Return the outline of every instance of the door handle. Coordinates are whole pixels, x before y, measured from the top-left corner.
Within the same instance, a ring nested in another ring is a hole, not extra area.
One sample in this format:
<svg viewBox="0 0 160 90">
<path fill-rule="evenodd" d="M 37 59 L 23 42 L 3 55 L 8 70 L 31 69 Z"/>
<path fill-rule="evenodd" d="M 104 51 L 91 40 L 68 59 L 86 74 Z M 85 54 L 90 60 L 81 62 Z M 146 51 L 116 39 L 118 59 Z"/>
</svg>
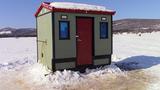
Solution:
<svg viewBox="0 0 160 90">
<path fill-rule="evenodd" d="M 83 40 L 79 39 L 76 41 L 80 42 Z"/>
</svg>

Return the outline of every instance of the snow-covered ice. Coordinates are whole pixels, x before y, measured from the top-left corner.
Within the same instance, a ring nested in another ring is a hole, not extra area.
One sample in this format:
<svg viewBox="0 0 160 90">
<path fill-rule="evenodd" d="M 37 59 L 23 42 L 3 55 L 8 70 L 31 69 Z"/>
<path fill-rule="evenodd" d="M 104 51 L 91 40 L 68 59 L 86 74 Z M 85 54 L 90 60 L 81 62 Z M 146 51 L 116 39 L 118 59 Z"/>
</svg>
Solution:
<svg viewBox="0 0 160 90">
<path fill-rule="evenodd" d="M 36 38 L 32 38 L 28 37 L 30 38 L 0 38 L 0 63 L 7 63 L 23 60 L 21 61 L 28 59 L 26 60 L 36 61 L 36 54 L 37 54 L 36 50 L 37 52 L 36 48 L 37 50 L 36 45 Z"/>
<path fill-rule="evenodd" d="M 55 73 L 51 73 L 51 71 L 46 69 L 43 65 L 36 63 L 36 48 L 36 38 L 0 38 L 0 90 L 58 90 L 160 90 L 160 54 L 159 56 L 160 51 L 159 46 L 160 48 L 160 32 L 154 32 L 152 33 L 145 33 L 140 36 L 137 34 L 118 34 L 114 35 L 113 44 L 113 62 L 111 65 L 94 69 L 86 69 L 86 73 L 80 73 L 77 71 L 63 70 L 65 71 L 56 71 Z"/>
<path fill-rule="evenodd" d="M 114 62 L 122 69 L 129 71 L 141 71 L 145 72 L 145 73 L 150 76 L 147 76 L 148 80 L 150 77 L 150 84 L 146 85 L 149 87 L 145 90 L 159 90 L 160 88 L 159 84 L 160 85 L 160 48 L 160 32 L 155 32 L 151 33 L 147 33 L 141 34 L 141 36 L 138 35 L 140 34 L 124 34 L 114 35 L 113 47 L 114 51 L 113 56 Z"/>
</svg>

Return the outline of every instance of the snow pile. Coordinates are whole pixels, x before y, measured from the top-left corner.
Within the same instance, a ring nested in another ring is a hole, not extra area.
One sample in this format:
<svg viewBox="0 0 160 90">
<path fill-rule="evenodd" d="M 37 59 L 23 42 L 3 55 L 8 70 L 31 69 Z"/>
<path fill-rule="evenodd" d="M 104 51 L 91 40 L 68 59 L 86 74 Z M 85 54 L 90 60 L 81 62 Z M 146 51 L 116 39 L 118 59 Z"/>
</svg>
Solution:
<svg viewBox="0 0 160 90">
<path fill-rule="evenodd" d="M 26 77 L 26 81 L 28 79 L 32 80 L 30 82 L 36 83 L 34 82 L 41 84 L 53 84 L 57 86 L 60 85 L 64 85 L 72 83 L 75 83 L 78 79 L 79 81 L 80 75 L 80 73 L 68 70 L 60 71 L 56 71 L 55 73 L 51 73 L 53 72 L 49 70 L 41 64 L 37 63 L 38 64 L 34 64 L 33 66 L 26 68 L 28 70 L 26 70 L 28 74 Z"/>
<path fill-rule="evenodd" d="M 108 11 L 112 12 L 112 10 L 107 9 L 103 6 L 91 5 L 78 3 L 66 2 L 53 2 L 50 4 L 52 7 L 59 8 L 72 9 L 86 10 L 90 10 L 103 11 Z"/>
<path fill-rule="evenodd" d="M 92 78 L 97 77 L 99 77 L 107 75 L 109 75 L 113 74 L 117 75 L 121 74 L 120 75 L 124 74 L 118 67 L 112 64 L 112 65 L 107 66 L 94 69 L 86 69 L 86 73 L 82 74 L 84 73 L 74 72 L 76 71 L 65 70 L 62 72 L 59 71 L 55 72 L 55 74 L 48 76 L 50 77 L 50 81 L 53 83 L 55 84 L 53 85 L 62 85 L 60 86 L 66 85 L 70 85 L 77 84 L 86 80 L 88 80 L 88 77 L 94 77 Z"/>
<path fill-rule="evenodd" d="M 29 75 L 28 74 L 28 78 L 29 76 L 32 81 L 33 82 L 41 82 L 42 83 L 47 81 L 45 77 L 47 75 L 52 71 L 49 70 L 41 64 L 35 63 L 37 64 L 35 64 L 32 66 L 27 68 L 27 70 L 26 70 Z"/>
<path fill-rule="evenodd" d="M 86 73 L 81 73 L 77 71 L 66 70 L 62 71 L 57 71 L 53 73 L 44 67 L 43 65 L 39 64 L 34 64 L 34 65 L 30 67 L 25 70 L 26 72 L 23 72 L 22 76 L 24 79 L 24 81 L 28 81 L 28 83 L 43 86 L 41 85 L 45 85 L 45 88 L 54 88 L 60 90 L 61 90 L 67 87 L 76 86 L 82 83 L 87 82 L 93 79 L 99 77 L 97 78 L 102 78 L 108 76 L 112 76 L 125 75 L 118 67 L 113 64 L 109 66 L 102 67 L 95 69 L 86 69 Z M 27 76 L 26 74 L 27 73 Z"/>
<path fill-rule="evenodd" d="M 106 66 L 94 69 L 86 69 L 86 74 L 88 74 L 88 76 L 102 76 L 108 73 L 113 74 L 117 74 L 117 75 L 121 73 L 121 74 L 125 72 L 123 72 L 114 64 L 112 64 L 107 66 Z"/>
<path fill-rule="evenodd" d="M 67 86 L 76 85 L 80 83 L 80 82 L 84 80 L 84 77 L 78 72 L 76 72 L 68 70 L 63 70 L 65 71 L 60 72 L 62 71 L 57 71 L 53 74 L 49 74 L 47 77 L 49 81 L 52 85 L 53 86 L 55 86 L 57 88 L 63 88 Z"/>
</svg>

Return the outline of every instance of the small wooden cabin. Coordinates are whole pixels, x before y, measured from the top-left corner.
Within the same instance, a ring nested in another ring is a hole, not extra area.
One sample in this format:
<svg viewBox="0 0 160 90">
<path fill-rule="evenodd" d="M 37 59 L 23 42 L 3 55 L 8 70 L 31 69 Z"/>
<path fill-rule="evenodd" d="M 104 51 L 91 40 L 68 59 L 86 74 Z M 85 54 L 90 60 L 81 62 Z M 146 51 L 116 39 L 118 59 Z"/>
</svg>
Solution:
<svg viewBox="0 0 160 90">
<path fill-rule="evenodd" d="M 38 61 L 50 69 L 54 71 L 56 70 L 71 69 L 83 68 L 90 67 L 94 67 L 106 65 L 111 63 L 112 47 L 112 17 L 115 13 L 115 11 L 109 10 L 102 6 L 89 5 L 85 4 L 73 3 L 65 2 L 55 2 L 51 3 L 45 2 L 41 4 L 35 15 L 36 16 L 37 34 L 37 45 L 38 57 Z"/>
</svg>

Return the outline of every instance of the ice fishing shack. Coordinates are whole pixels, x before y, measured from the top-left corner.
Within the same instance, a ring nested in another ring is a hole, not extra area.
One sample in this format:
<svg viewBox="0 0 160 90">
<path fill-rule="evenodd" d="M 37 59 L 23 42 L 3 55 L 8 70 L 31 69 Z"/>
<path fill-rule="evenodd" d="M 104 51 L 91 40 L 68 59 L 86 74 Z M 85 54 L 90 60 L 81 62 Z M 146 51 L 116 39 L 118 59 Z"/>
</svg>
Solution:
<svg viewBox="0 0 160 90">
<path fill-rule="evenodd" d="M 109 10 L 102 6 L 91 5 L 85 4 L 66 2 L 53 2 L 51 3 L 47 2 L 43 2 L 38 9 L 35 15 L 36 19 L 37 37 L 38 62 L 42 63 L 44 65 L 48 68 L 54 71 L 56 70 L 71 69 L 83 68 L 90 67 L 94 67 L 106 65 L 111 63 L 112 47 L 112 17 L 115 13 L 115 11 Z"/>
</svg>

